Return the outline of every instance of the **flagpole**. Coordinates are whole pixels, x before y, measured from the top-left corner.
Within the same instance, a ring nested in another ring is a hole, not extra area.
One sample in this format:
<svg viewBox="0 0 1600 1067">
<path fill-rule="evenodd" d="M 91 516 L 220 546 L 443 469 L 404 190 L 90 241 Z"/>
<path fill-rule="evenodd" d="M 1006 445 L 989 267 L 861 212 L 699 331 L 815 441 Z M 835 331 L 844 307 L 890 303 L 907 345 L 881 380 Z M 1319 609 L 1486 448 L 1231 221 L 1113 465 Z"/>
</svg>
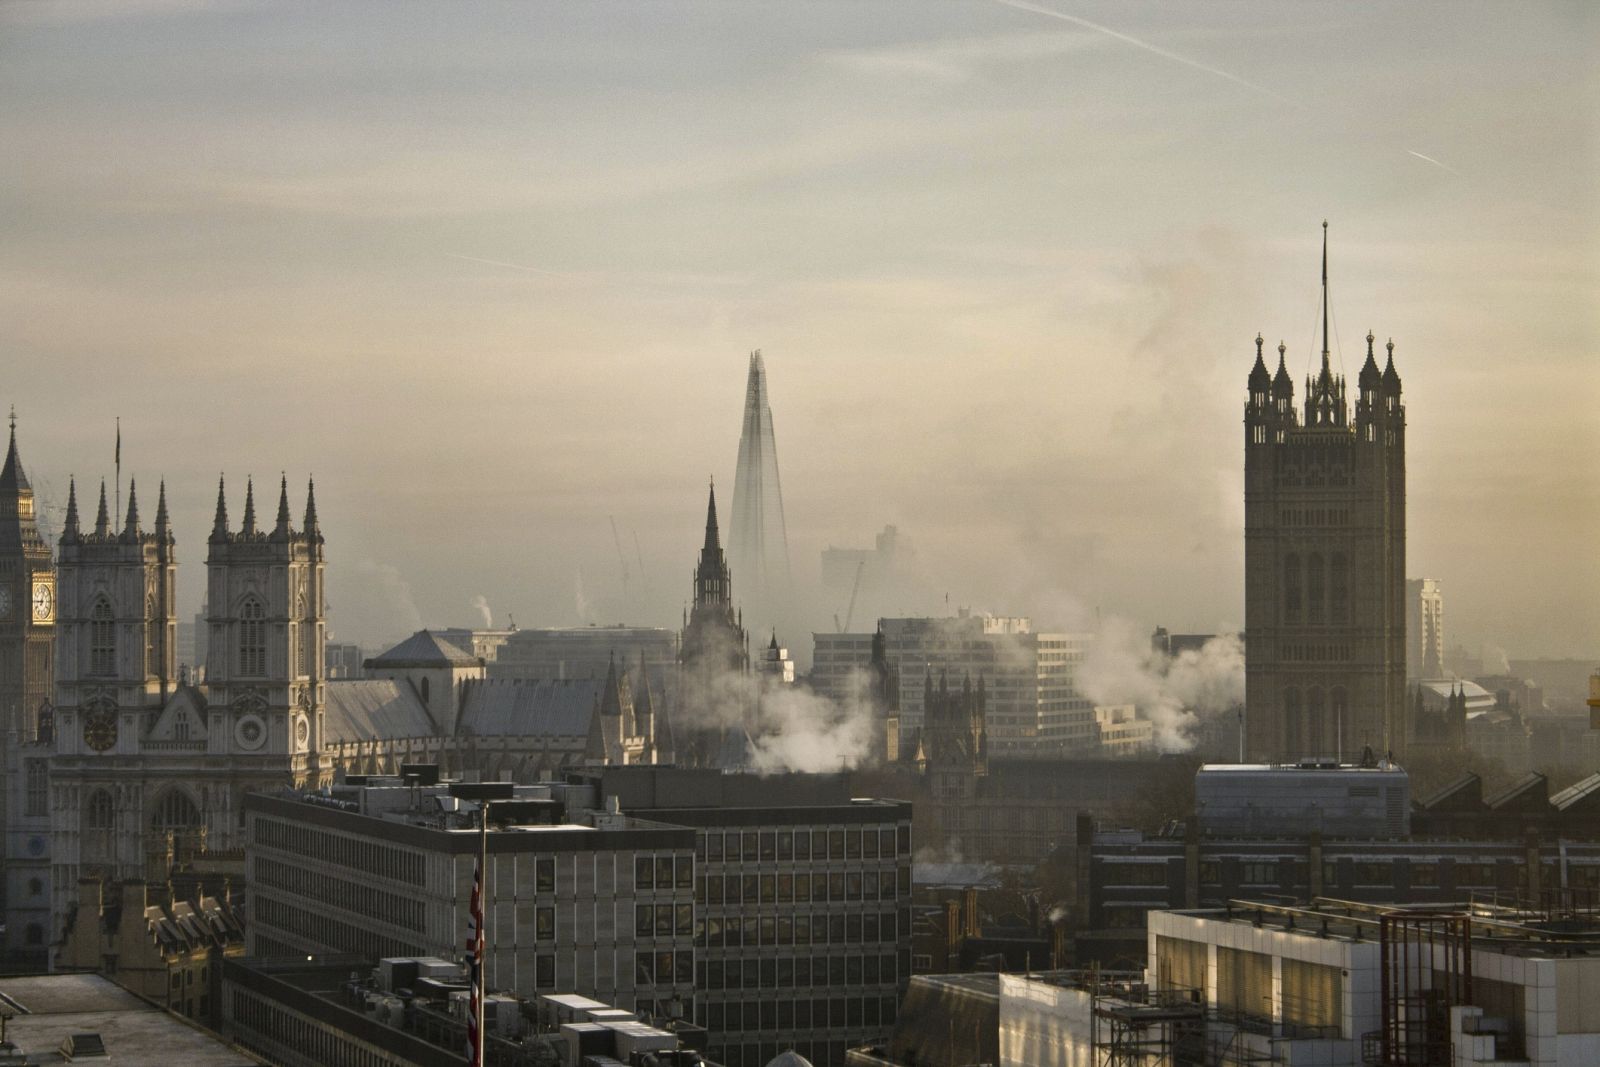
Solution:
<svg viewBox="0 0 1600 1067">
<path fill-rule="evenodd" d="M 480 892 L 477 950 L 479 959 L 476 976 L 475 1032 L 474 1065 L 481 1067 L 486 1063 L 485 1053 L 484 1004 L 486 991 L 484 957 L 485 940 L 482 907 L 486 892 Z M 488 831 L 488 818 L 491 801 L 486 799 L 482 802 L 480 824 L 480 848 L 479 863 L 485 890 L 487 879 Z"/>
<path fill-rule="evenodd" d="M 112 526 L 115 530 L 116 522 L 121 515 L 120 498 L 120 417 L 116 417 L 115 467 L 116 471 L 115 480 L 115 498 L 116 504 L 114 513 L 112 517 Z"/>
</svg>

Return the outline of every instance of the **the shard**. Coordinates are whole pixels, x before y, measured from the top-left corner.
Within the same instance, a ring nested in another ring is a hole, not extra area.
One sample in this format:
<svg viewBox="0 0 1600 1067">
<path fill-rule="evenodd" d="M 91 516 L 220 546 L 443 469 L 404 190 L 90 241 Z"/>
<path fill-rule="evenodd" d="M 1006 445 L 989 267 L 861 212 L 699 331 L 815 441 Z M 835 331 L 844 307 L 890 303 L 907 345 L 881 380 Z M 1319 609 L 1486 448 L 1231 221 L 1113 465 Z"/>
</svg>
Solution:
<svg viewBox="0 0 1600 1067">
<path fill-rule="evenodd" d="M 791 582 L 786 530 L 771 409 L 769 405 L 764 364 L 759 349 L 750 356 L 742 430 L 734 486 L 730 549 L 732 576 L 745 610 L 757 626 L 770 627 L 785 617 L 790 606 Z"/>
</svg>

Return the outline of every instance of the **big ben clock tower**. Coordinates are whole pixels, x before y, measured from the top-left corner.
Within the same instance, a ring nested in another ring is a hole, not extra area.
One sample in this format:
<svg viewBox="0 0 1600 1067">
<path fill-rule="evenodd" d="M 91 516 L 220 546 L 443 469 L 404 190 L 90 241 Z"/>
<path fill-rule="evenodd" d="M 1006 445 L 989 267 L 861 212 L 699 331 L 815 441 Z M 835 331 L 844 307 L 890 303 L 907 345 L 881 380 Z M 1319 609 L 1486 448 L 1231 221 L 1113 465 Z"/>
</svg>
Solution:
<svg viewBox="0 0 1600 1067">
<path fill-rule="evenodd" d="M 53 681 L 52 656 L 56 613 L 54 568 L 50 549 L 38 532 L 34 494 L 18 456 L 15 415 L 11 419 L 9 448 L 0 475 L 0 734 L 0 743 L 8 743 L 13 736 L 25 743 L 37 740 L 42 714 L 47 722 Z"/>
<path fill-rule="evenodd" d="M 13 414 L 8 449 L 0 475 L 0 767 L 5 781 L 0 791 L 0 817 L 5 829 L 1 890 L 4 896 L 4 954 L 11 963 L 38 963 L 47 944 L 49 889 L 47 762 L 53 688 L 53 657 L 56 614 L 56 585 L 51 550 L 38 532 L 34 494 L 19 458 Z"/>
</svg>

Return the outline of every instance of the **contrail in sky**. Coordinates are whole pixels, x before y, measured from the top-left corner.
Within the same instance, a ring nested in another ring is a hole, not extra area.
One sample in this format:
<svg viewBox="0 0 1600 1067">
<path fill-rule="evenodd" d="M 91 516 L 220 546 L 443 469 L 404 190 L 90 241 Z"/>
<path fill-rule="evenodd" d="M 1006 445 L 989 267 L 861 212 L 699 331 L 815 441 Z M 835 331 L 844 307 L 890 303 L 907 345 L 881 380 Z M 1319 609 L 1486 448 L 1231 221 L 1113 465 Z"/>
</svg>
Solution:
<svg viewBox="0 0 1600 1067">
<path fill-rule="evenodd" d="M 552 277 L 563 278 L 575 278 L 579 276 L 525 265 L 479 258 L 451 253 L 444 253 L 445 256 L 465 261 L 531 272 Z"/>
<path fill-rule="evenodd" d="M 1223 70 L 1209 66 L 1104 26 L 1079 17 L 1019 0 L 995 0 L 995 2 L 1020 10 L 1058 19 L 1078 25 L 1197 70 L 1217 76 L 1291 106 L 1299 106 L 1296 102 L 1270 89 Z"/>
<path fill-rule="evenodd" d="M 1431 157 L 1415 151 L 1407 149 L 1408 154 L 1442 169 L 1452 174 L 1459 176 L 1459 172 L 1454 169 Z"/>
</svg>

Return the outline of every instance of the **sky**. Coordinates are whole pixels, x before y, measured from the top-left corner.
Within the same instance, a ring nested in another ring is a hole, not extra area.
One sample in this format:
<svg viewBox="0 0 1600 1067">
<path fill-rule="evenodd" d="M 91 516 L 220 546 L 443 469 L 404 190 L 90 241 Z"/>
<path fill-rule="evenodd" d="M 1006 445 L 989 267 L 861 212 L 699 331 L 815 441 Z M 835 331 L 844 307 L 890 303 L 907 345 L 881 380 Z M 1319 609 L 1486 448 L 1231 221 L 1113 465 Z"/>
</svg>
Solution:
<svg viewBox="0 0 1600 1067">
<path fill-rule="evenodd" d="M 480 598 L 497 624 L 675 623 L 689 592 L 709 477 L 731 492 L 748 352 L 765 353 L 793 562 L 810 628 L 845 608 L 816 586 L 822 547 L 867 544 L 891 522 L 916 549 L 916 576 L 885 614 L 975 608 L 1077 629 L 1105 616 L 1196 633 L 1243 625 L 1242 404 L 1258 331 L 1300 379 L 1318 360 L 1319 251 L 1327 218 L 1335 369 L 1355 377 L 1369 330 L 1394 343 L 1408 413 L 1408 570 L 1444 583 L 1447 642 L 1523 655 L 1600 656 L 1600 22 L 1591 5 L 998 2 L 311 4 L 160 0 L 59 4 L 22 0 L 0 6 L 0 402 L 15 404 L 23 459 L 49 508 L 113 475 L 114 420 L 121 418 L 124 472 L 146 495 L 164 477 L 179 539 L 181 601 L 196 610 L 219 472 L 237 521 L 247 476 L 271 499 L 286 471 L 299 509 L 312 474 L 326 538 L 332 635 L 375 646 L 419 627 L 480 624 Z M 633 576 L 624 598 L 617 540 Z"/>
</svg>

